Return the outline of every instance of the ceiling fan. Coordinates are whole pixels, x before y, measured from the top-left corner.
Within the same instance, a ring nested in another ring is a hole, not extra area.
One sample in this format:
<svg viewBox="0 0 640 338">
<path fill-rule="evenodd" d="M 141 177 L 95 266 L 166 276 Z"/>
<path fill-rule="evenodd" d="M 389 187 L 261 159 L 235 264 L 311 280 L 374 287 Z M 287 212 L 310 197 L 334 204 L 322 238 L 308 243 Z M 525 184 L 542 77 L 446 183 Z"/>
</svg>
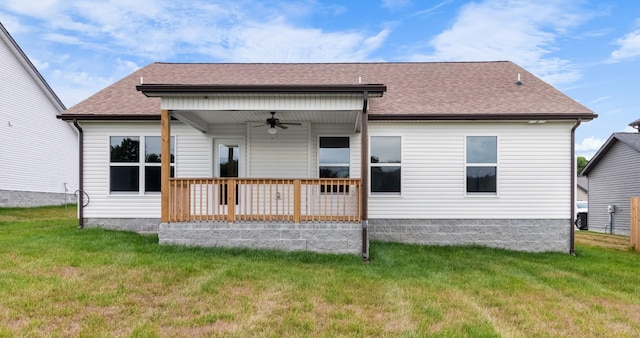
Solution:
<svg viewBox="0 0 640 338">
<path fill-rule="evenodd" d="M 295 122 L 280 122 L 280 120 L 274 116 L 276 112 L 270 112 L 271 116 L 271 117 L 266 119 L 265 123 L 263 125 L 266 125 L 270 127 L 267 129 L 268 133 L 273 135 L 277 133 L 277 129 L 276 128 L 284 129 L 288 129 L 287 125 L 301 125 L 301 123 Z M 258 127 L 263 126 L 261 125 L 258 125 L 253 127 Z"/>
</svg>

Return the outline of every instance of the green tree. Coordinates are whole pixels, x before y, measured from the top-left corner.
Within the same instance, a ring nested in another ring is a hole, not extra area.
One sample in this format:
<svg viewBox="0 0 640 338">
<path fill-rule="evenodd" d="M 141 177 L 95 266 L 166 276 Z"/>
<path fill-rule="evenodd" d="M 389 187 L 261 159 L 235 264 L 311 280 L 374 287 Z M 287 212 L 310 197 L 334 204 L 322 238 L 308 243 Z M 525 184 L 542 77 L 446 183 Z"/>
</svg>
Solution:
<svg viewBox="0 0 640 338">
<path fill-rule="evenodd" d="M 580 174 L 585 167 L 589 162 L 584 156 L 578 156 L 577 159 L 577 174 L 580 175 Z"/>
<path fill-rule="evenodd" d="M 111 162 L 139 162 L 139 140 L 134 138 L 125 137 L 121 140 L 120 144 L 113 143 L 119 141 L 116 139 L 112 139 L 111 150 Z"/>
</svg>

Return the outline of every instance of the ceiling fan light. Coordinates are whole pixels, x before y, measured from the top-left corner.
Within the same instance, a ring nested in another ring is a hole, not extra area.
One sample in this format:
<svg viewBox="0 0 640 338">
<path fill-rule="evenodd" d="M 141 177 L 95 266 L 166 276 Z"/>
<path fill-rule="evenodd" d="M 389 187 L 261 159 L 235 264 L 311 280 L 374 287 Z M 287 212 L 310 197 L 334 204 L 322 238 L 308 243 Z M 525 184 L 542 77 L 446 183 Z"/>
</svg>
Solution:
<svg viewBox="0 0 640 338">
<path fill-rule="evenodd" d="M 272 135 L 275 135 L 277 133 L 277 129 L 275 127 L 271 127 L 267 129 L 267 132 Z"/>
</svg>

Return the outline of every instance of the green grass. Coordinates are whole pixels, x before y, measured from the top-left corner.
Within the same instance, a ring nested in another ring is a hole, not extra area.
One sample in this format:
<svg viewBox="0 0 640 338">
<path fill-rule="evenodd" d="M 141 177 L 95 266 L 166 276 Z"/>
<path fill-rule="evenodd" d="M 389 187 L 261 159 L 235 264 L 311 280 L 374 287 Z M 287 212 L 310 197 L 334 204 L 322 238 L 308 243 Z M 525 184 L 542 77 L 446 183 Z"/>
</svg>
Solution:
<svg viewBox="0 0 640 338">
<path fill-rule="evenodd" d="M 560 253 L 534 254 L 476 247 L 437 247 L 379 243 L 371 243 L 371 263 L 363 263 L 357 256 L 232 249 L 158 246 L 157 237 L 97 229 L 78 230 L 74 208 L 52 207 L 27 209 L 0 209 L 0 336 L 125 336 L 144 337 L 167 336 L 308 336 L 493 337 L 534 336 L 551 337 L 601 336 L 634 337 L 640 335 L 640 259 L 638 252 L 601 248 L 592 244 L 578 244 L 576 257 Z"/>
</svg>

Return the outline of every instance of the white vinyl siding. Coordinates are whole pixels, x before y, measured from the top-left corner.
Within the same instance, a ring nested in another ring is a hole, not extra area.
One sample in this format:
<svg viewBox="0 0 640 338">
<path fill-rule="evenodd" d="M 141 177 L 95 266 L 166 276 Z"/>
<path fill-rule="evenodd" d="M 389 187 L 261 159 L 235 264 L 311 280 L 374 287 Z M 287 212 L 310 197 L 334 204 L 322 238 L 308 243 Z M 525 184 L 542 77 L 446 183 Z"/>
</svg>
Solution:
<svg viewBox="0 0 640 338">
<path fill-rule="evenodd" d="M 571 122 L 550 122 L 532 125 L 525 122 L 502 123 L 498 122 L 420 122 L 390 123 L 370 122 L 369 136 L 402 136 L 402 164 L 401 195 L 369 195 L 369 218 L 407 219 L 411 218 L 496 219 L 566 219 L 570 217 L 571 168 L 570 139 Z M 319 136 L 350 136 L 350 177 L 360 178 L 360 146 L 361 134 L 353 132 L 353 125 L 312 125 L 292 126 L 285 131 L 281 130 L 273 138 L 261 127 L 253 128 L 253 124 L 238 126 L 212 126 L 210 134 L 203 134 L 183 124 L 174 122 L 170 131 L 176 142 L 176 177 L 212 177 L 213 138 L 219 137 L 246 137 L 247 177 L 284 178 L 317 177 L 317 151 Z M 160 204 L 159 195 L 111 196 L 108 192 L 109 135 L 125 135 L 156 136 L 160 134 L 160 122 L 129 122 L 113 123 L 85 122 L 83 126 L 85 133 L 85 188 L 90 198 L 90 204 L 85 210 L 85 217 L 93 218 L 106 217 L 159 217 Z M 465 195 L 465 135 L 496 135 L 499 139 L 499 196 L 480 198 Z"/>
<path fill-rule="evenodd" d="M 77 133 L 73 126 L 55 117 L 60 113 L 58 106 L 47 94 L 41 81 L 26 66 L 26 61 L 19 59 L 13 48 L 6 44 L 3 35 L 0 39 L 0 63 L 1 67 L 0 92 L 0 101 L 2 105 L 0 112 L 0 180 L 0 190 L 28 191 L 54 193 L 65 193 L 65 184 L 70 195 L 78 188 L 78 156 Z"/>
<path fill-rule="evenodd" d="M 262 178 L 307 178 L 310 169 L 309 166 L 308 136 L 310 127 L 308 123 L 304 123 L 300 126 L 289 126 L 287 130 L 278 129 L 277 134 L 272 135 L 267 132 L 267 126 L 249 127 L 250 137 L 249 145 L 250 149 L 249 164 L 247 173 L 249 177 Z"/>
<path fill-rule="evenodd" d="M 160 214 L 160 194 L 143 194 L 135 193 L 130 195 L 116 194 L 109 193 L 109 141 L 110 136 L 124 135 L 159 136 L 161 131 L 159 121 L 156 122 L 130 122 L 110 123 L 88 122 L 83 123 L 84 137 L 84 189 L 89 197 L 89 204 L 84 210 L 84 217 L 89 218 L 158 218 Z M 171 132 L 176 144 L 176 177 L 211 177 L 211 137 L 197 131 L 180 123 L 172 123 Z"/>
<path fill-rule="evenodd" d="M 403 156 L 402 169 L 402 196 L 381 196 L 373 194 L 369 197 L 369 218 L 427 218 L 480 219 L 484 218 L 555 219 L 568 219 L 570 214 L 571 170 L 570 138 L 571 122 L 562 122 L 531 125 L 524 122 L 500 123 L 496 122 L 450 123 L 441 122 L 369 123 L 370 136 L 391 136 L 402 135 Z M 479 198 L 465 195 L 465 135 L 480 135 L 497 135 L 500 141 L 499 152 L 499 195 L 491 198 Z"/>
</svg>

